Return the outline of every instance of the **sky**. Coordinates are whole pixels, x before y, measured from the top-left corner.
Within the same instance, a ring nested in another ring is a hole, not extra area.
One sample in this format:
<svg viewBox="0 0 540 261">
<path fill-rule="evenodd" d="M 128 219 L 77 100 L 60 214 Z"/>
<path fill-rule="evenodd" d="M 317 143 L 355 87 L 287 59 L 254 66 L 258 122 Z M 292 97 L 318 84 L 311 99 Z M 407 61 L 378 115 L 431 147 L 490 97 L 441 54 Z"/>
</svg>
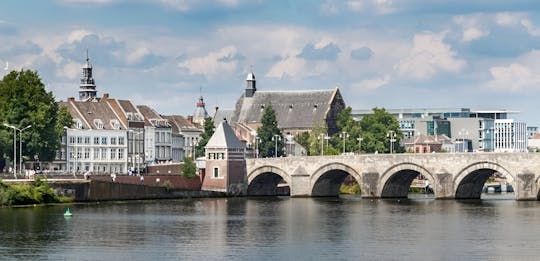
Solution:
<svg viewBox="0 0 540 261">
<path fill-rule="evenodd" d="M 113 97 L 151 106 L 162 114 L 192 115 L 200 93 L 204 97 L 209 114 L 216 108 L 231 109 L 245 88 L 246 75 L 252 70 L 256 77 L 258 90 L 306 90 L 339 88 L 347 105 L 354 109 L 389 108 L 469 108 L 478 110 L 503 109 L 521 112 L 511 116 L 532 126 L 540 126 L 540 115 L 537 110 L 540 98 L 540 0 L 477 0 L 473 1 L 451 0 L 294 0 L 72 0 L 28 1 L 0 1 L 0 73 L 5 74 L 11 70 L 30 69 L 38 72 L 47 88 L 59 100 L 77 96 L 84 61 L 88 49 L 99 96 L 107 92 Z"/>
</svg>

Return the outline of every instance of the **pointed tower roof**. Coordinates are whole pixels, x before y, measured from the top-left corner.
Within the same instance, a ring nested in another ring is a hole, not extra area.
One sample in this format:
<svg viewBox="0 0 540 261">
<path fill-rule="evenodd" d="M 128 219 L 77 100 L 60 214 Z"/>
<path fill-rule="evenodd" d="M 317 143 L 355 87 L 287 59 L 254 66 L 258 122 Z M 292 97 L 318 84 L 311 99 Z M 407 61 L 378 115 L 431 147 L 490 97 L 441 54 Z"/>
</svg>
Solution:
<svg viewBox="0 0 540 261">
<path fill-rule="evenodd" d="M 225 119 L 219 125 L 214 133 L 207 143 L 206 148 L 244 148 L 244 146 L 239 140 L 230 126 Z"/>
<path fill-rule="evenodd" d="M 205 105 L 202 94 L 199 98 L 198 102 L 196 104 L 196 108 L 195 112 L 193 116 L 195 118 L 204 118 L 202 119 L 209 117 L 209 116 L 205 108 Z"/>
</svg>

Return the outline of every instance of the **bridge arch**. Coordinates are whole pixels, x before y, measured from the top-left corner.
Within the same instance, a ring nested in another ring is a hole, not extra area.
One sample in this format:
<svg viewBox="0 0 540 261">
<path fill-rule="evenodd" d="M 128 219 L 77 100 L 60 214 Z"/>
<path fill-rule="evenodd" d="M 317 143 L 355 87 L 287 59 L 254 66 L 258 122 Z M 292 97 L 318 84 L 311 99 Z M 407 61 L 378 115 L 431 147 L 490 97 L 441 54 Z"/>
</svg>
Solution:
<svg viewBox="0 0 540 261">
<path fill-rule="evenodd" d="M 283 180 L 290 186 L 291 184 L 291 178 L 289 174 L 283 170 L 277 167 L 268 165 L 266 166 L 262 166 L 250 172 L 247 176 L 247 180 L 248 184 L 247 193 L 248 196 L 268 196 L 277 195 L 277 188 L 279 183 Z"/>
<path fill-rule="evenodd" d="M 510 183 L 515 191 L 515 195 L 518 195 L 518 188 L 516 185 L 516 176 L 498 163 L 486 161 L 480 161 L 467 166 L 460 171 L 454 178 L 455 198 L 458 199 L 480 199 L 483 187 L 488 178 L 496 172 L 500 173 L 506 177 L 511 179 Z"/>
<path fill-rule="evenodd" d="M 337 162 L 333 162 L 324 165 L 319 168 L 312 174 L 310 178 L 311 190 L 311 196 L 318 197 L 339 196 L 339 190 L 341 185 L 344 181 L 347 176 L 350 175 L 355 179 L 358 184 L 361 184 L 361 175 L 355 170 L 351 167 L 345 164 Z"/>
<path fill-rule="evenodd" d="M 383 198 L 406 198 L 408 194 L 412 182 L 417 176 L 422 175 L 428 179 L 433 189 L 435 194 L 437 194 L 436 187 L 436 180 L 432 174 L 428 170 L 418 164 L 406 162 L 404 163 L 400 163 L 393 166 L 386 170 L 381 177 L 379 184 L 381 184 L 379 194 Z"/>
</svg>

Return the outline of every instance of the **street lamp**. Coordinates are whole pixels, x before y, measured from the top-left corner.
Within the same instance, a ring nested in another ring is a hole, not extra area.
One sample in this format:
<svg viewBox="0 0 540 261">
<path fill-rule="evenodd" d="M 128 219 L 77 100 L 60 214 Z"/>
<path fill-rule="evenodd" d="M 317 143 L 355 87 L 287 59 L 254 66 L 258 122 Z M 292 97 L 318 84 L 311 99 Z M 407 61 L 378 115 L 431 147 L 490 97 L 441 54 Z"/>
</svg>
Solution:
<svg viewBox="0 0 540 261">
<path fill-rule="evenodd" d="M 321 141 L 321 156 L 323 155 L 324 143 L 324 133 L 323 135 L 322 133 L 318 135 L 317 139 Z"/>
<path fill-rule="evenodd" d="M 363 139 L 360 135 L 357 139 L 359 146 L 359 154 L 361 154 L 361 143 Z"/>
<path fill-rule="evenodd" d="M 396 135 L 395 131 L 389 131 L 387 134 L 388 139 L 389 137 L 390 145 L 390 154 L 394 153 L 393 152 L 393 145 L 396 140 Z"/>
<path fill-rule="evenodd" d="M 256 152 L 256 158 L 258 158 L 259 154 L 259 145 L 261 140 L 260 137 L 256 136 L 255 138 Z"/>
<path fill-rule="evenodd" d="M 32 125 L 29 125 L 19 130 L 19 142 L 20 140 L 19 146 L 20 158 L 19 156 L 20 170 L 22 176 L 23 167 L 22 164 L 22 149 L 23 151 L 22 144 L 22 133 L 23 131 L 32 127 Z"/>
<path fill-rule="evenodd" d="M 279 141 L 281 140 L 281 136 L 276 134 L 274 134 L 272 138 L 272 141 L 275 141 L 275 153 L 274 157 L 277 157 L 277 148 L 278 144 L 277 143 L 279 139 Z"/>
<path fill-rule="evenodd" d="M 343 139 L 343 152 L 341 153 L 345 154 L 346 149 L 345 144 L 346 138 L 349 138 L 349 134 L 345 131 L 341 132 L 343 133 L 340 133 L 339 137 Z"/>
<path fill-rule="evenodd" d="M 15 179 L 17 178 L 16 171 L 17 167 L 16 160 L 17 162 L 16 155 L 17 155 L 16 150 L 16 130 L 17 128 L 12 125 L 6 123 L 2 124 L 5 126 L 13 129 L 14 136 L 13 141 L 14 142 L 13 145 L 14 146 L 13 149 L 13 171 Z"/>
</svg>

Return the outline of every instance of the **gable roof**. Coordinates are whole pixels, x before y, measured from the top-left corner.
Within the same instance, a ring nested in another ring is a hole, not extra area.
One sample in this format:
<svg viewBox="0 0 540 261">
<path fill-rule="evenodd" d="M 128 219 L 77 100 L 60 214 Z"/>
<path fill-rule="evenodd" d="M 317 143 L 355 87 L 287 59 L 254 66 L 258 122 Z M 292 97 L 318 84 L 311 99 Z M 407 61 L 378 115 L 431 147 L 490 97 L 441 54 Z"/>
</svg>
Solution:
<svg viewBox="0 0 540 261">
<path fill-rule="evenodd" d="M 190 122 L 184 117 L 180 115 L 162 115 L 160 116 L 168 120 L 171 125 L 172 129 L 172 131 L 176 133 L 180 133 L 182 130 L 189 129 L 197 129 L 194 124 Z"/>
<path fill-rule="evenodd" d="M 103 129 L 109 130 L 116 129 L 111 125 L 111 121 L 118 121 L 118 124 L 122 123 L 116 114 L 107 102 L 97 101 L 81 101 L 69 100 L 66 102 L 60 102 L 59 105 L 67 107 L 74 120 L 79 119 L 83 125 L 83 128 L 88 129 L 98 129 L 98 126 L 96 124 L 99 120 L 103 125 Z M 125 129 L 125 126 L 120 125 L 118 129 Z"/>
<path fill-rule="evenodd" d="M 239 140 L 234 133 L 234 132 L 230 126 L 226 121 L 222 121 L 217 128 L 205 147 L 206 148 L 244 148 L 244 146 Z"/>
<path fill-rule="evenodd" d="M 231 118 L 231 122 L 257 123 L 261 121 L 264 108 L 269 105 L 275 110 L 279 128 L 302 128 L 311 129 L 317 123 L 324 123 L 333 101 L 336 96 L 340 95 L 338 87 L 332 90 L 312 90 L 290 91 L 256 91 L 252 97 L 245 97 L 243 94 L 238 101 L 234 112 Z"/>
</svg>

